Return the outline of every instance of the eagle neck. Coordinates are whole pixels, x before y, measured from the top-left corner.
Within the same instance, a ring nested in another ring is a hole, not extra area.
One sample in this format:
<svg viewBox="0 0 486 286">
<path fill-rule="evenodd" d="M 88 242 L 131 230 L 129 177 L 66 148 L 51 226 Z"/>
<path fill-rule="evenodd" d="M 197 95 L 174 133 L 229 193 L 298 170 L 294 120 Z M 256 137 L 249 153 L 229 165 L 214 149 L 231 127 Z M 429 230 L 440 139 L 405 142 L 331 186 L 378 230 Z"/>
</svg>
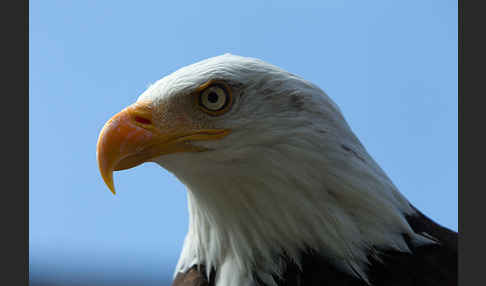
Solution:
<svg viewBox="0 0 486 286">
<path fill-rule="evenodd" d="M 253 285 L 255 276 L 268 285 L 275 285 L 272 276 L 281 275 L 284 255 L 299 264 L 301 252 L 311 249 L 329 258 L 329 262 L 342 270 L 366 280 L 366 269 L 370 253 L 376 246 L 409 252 L 408 247 L 402 236 L 406 234 L 420 242 L 426 240 L 413 233 L 404 216 L 413 212 L 408 202 L 398 191 L 367 154 L 354 146 L 353 150 L 358 157 L 349 155 L 348 147 L 317 154 L 305 150 L 313 150 L 307 146 L 300 150 L 294 145 L 281 144 L 263 148 L 259 156 L 249 156 L 243 161 L 233 160 L 231 164 L 213 164 L 210 171 L 179 178 L 188 186 L 189 229 L 176 272 L 184 271 L 196 264 L 204 264 L 208 273 L 212 268 L 216 270 L 216 285 Z M 225 174 L 214 181 L 214 174 Z M 328 158 L 321 154 L 331 154 Z M 369 163 L 373 166 L 362 166 Z"/>
</svg>

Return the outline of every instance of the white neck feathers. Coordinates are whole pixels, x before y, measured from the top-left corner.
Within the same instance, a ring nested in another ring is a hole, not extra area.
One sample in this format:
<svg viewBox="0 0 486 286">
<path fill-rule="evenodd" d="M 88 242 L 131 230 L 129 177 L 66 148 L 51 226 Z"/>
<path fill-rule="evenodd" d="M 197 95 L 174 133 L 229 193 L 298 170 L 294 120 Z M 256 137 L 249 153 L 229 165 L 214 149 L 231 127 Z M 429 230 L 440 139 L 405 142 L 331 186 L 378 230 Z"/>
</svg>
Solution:
<svg viewBox="0 0 486 286">
<path fill-rule="evenodd" d="M 214 267 L 217 271 L 217 285 L 253 285 L 252 273 L 271 286 L 273 282 L 272 274 L 279 275 L 282 265 L 278 258 L 284 253 L 298 264 L 300 260 L 299 255 L 307 249 L 318 251 L 337 267 L 366 280 L 367 255 L 376 247 L 390 248 L 401 251 L 409 251 L 402 235 L 407 234 L 419 240 L 426 241 L 414 233 L 403 216 L 413 212 L 407 201 L 398 191 L 360 144 L 345 143 L 318 145 L 314 143 L 330 139 L 314 138 L 308 134 L 298 137 L 299 129 L 292 140 L 270 146 L 250 146 L 251 152 L 242 148 L 239 152 L 231 151 L 233 155 L 221 162 L 212 161 L 209 169 L 187 168 L 187 172 L 177 174 L 180 180 L 187 185 L 190 220 L 189 230 L 176 271 L 184 271 L 195 264 L 205 264 L 208 272 Z M 212 160 L 208 154 L 200 156 L 202 161 Z"/>
</svg>

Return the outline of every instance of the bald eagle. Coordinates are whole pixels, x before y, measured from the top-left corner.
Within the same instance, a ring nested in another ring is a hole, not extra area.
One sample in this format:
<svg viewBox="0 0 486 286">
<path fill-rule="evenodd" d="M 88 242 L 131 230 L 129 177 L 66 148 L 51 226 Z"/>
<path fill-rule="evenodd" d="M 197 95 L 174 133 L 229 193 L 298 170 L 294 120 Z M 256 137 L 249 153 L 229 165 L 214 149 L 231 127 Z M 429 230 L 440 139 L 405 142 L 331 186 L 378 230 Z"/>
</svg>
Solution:
<svg viewBox="0 0 486 286">
<path fill-rule="evenodd" d="M 258 59 L 225 54 L 184 67 L 158 81 L 141 94 L 137 101 L 111 118 L 102 129 L 97 143 L 97 157 L 102 178 L 114 194 L 113 172 L 131 168 L 148 161 L 155 162 L 175 175 L 188 189 L 189 229 L 175 270 L 173 286 L 213 285 L 217 286 L 350 285 L 457 285 L 457 233 L 438 225 L 411 205 L 369 154 L 349 127 L 337 105 L 315 84 Z"/>
</svg>

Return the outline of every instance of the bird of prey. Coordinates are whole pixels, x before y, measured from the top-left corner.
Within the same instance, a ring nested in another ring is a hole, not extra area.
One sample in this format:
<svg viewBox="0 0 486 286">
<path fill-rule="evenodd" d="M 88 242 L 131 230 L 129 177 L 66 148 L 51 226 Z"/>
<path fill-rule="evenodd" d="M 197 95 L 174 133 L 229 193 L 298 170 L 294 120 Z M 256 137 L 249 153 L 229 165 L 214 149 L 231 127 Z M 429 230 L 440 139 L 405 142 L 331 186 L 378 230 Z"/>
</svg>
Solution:
<svg viewBox="0 0 486 286">
<path fill-rule="evenodd" d="M 113 172 L 131 168 L 148 161 L 155 162 L 175 175 L 187 188 L 189 219 L 189 228 L 174 275 L 173 286 L 220 286 L 361 285 L 366 286 L 457 285 L 457 233 L 439 225 L 414 208 L 365 149 L 348 125 L 338 107 L 318 86 L 278 67 L 257 59 L 225 54 L 186 66 L 152 84 L 135 102 L 111 118 L 104 126 L 99 136 L 97 147 L 97 158 L 102 178 L 114 194 Z"/>
</svg>

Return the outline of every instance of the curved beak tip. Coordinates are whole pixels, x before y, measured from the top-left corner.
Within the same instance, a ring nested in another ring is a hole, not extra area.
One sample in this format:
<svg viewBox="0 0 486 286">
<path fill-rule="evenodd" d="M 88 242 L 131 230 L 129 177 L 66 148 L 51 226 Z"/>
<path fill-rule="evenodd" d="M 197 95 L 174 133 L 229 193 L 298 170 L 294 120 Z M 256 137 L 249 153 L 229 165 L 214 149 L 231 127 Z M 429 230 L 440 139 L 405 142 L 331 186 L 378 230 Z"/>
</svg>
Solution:
<svg viewBox="0 0 486 286">
<path fill-rule="evenodd" d="M 114 156 L 113 152 L 110 152 L 110 146 L 107 146 L 106 142 L 108 138 L 104 137 L 106 130 L 104 127 L 99 136 L 97 147 L 97 159 L 100 173 L 103 180 L 106 185 L 114 195 L 116 194 L 114 185 L 113 174 L 113 169 L 114 160 Z"/>
<path fill-rule="evenodd" d="M 113 180 L 112 175 L 110 180 L 105 180 L 105 182 L 108 187 L 114 196 L 115 194 L 116 196 L 116 193 Z"/>
<path fill-rule="evenodd" d="M 150 121 L 150 113 L 144 106 L 140 107 L 128 107 L 115 115 L 106 122 L 99 134 L 97 145 L 97 159 L 101 176 L 103 180 L 113 194 L 116 194 L 113 179 L 113 172 L 135 166 L 143 162 L 138 161 L 134 162 L 130 161 L 130 155 L 137 154 L 139 148 L 144 146 L 149 143 L 151 138 L 153 137 L 151 132 L 139 126 L 133 122 L 133 114 L 137 114 L 142 118 L 146 118 Z"/>
<path fill-rule="evenodd" d="M 114 185 L 113 174 L 113 170 L 111 170 L 107 168 L 106 169 L 102 167 L 102 165 L 101 163 L 99 167 L 101 176 L 104 182 L 109 189 L 114 195 L 116 194 Z M 98 157 L 98 161 L 100 162 L 100 160 Z"/>
</svg>

